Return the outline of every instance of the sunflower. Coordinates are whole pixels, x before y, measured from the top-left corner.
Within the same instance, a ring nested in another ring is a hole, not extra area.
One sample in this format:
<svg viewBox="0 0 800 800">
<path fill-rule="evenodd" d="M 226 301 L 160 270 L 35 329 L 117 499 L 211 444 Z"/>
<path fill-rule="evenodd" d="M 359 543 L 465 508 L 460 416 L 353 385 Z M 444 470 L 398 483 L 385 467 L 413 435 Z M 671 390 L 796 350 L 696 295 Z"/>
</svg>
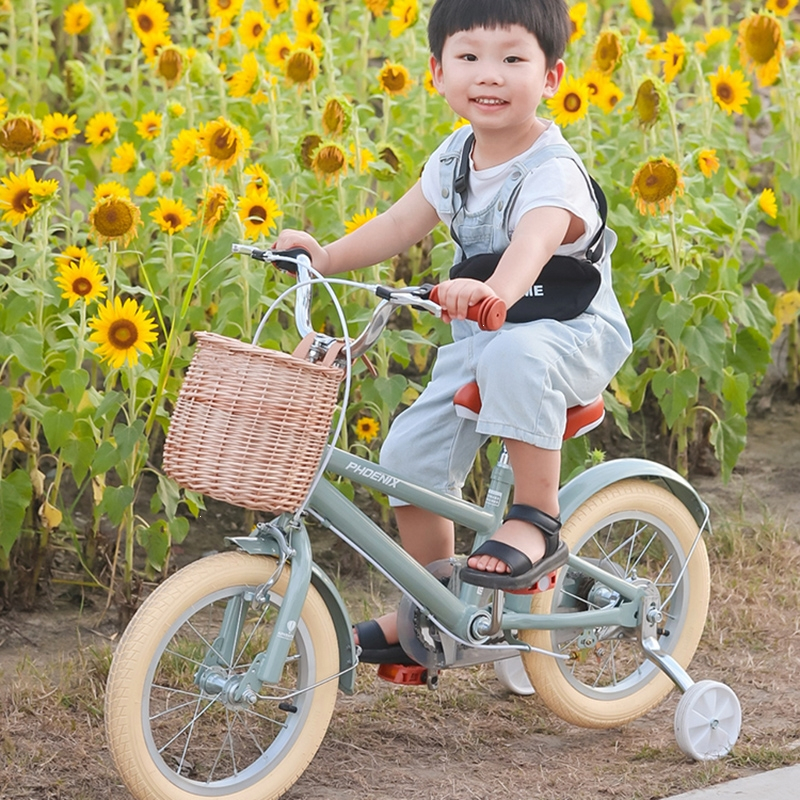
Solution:
<svg viewBox="0 0 800 800">
<path fill-rule="evenodd" d="M 5 150 L 9 155 L 18 157 L 28 155 L 41 145 L 44 139 L 44 133 L 39 122 L 27 114 L 17 114 L 6 117 L 0 124 L 0 149 Z"/>
<path fill-rule="evenodd" d="M 355 423 L 355 431 L 358 438 L 368 444 L 378 435 L 380 428 L 378 421 L 370 417 L 362 417 Z"/>
<path fill-rule="evenodd" d="M 348 99 L 342 95 L 336 95 L 328 98 L 324 106 L 322 114 L 322 126 L 326 134 L 336 136 L 341 136 L 350 126 L 352 118 L 352 105 Z"/>
<path fill-rule="evenodd" d="M 91 24 L 93 20 L 93 12 L 82 2 L 76 2 L 68 6 L 64 12 L 64 32 L 70 35 L 78 35 L 83 33 Z"/>
<path fill-rule="evenodd" d="M 431 70 L 427 68 L 425 75 L 423 79 L 423 86 L 425 90 L 429 95 L 434 96 L 438 96 L 438 91 L 435 86 L 433 80 L 433 76 Z"/>
<path fill-rule="evenodd" d="M 190 165 L 195 161 L 198 156 L 199 132 L 193 128 L 189 128 L 179 132 L 179 133 L 172 142 L 170 152 L 172 157 L 171 162 L 173 169 L 179 169 Z"/>
<path fill-rule="evenodd" d="M 112 112 L 98 112 L 92 116 L 86 124 L 85 133 L 86 141 L 91 145 L 100 145 L 108 141 L 116 134 L 118 126 L 116 119 Z"/>
<path fill-rule="evenodd" d="M 109 181 L 98 184 L 95 188 L 94 193 L 94 202 L 96 203 L 101 200 L 110 197 L 119 197 L 130 198 L 130 194 L 129 189 L 116 181 Z"/>
<path fill-rule="evenodd" d="M 207 189 L 200 203 L 200 212 L 202 216 L 202 224 L 204 232 L 207 236 L 211 236 L 219 225 L 226 219 L 230 209 L 230 195 L 226 187 L 220 184 L 214 184 Z"/>
<path fill-rule="evenodd" d="M 250 10 L 243 15 L 238 28 L 239 37 L 242 43 L 249 49 L 255 49 L 260 45 L 270 27 L 263 14 L 257 11 Z"/>
<path fill-rule="evenodd" d="M 667 83 L 671 83 L 684 66 L 686 53 L 687 48 L 685 42 L 678 36 L 671 31 L 667 36 L 666 41 L 653 48 L 647 56 L 664 62 L 664 78 Z"/>
<path fill-rule="evenodd" d="M 328 181 L 335 177 L 338 177 L 342 172 L 346 170 L 347 162 L 347 155 L 343 147 L 339 144 L 333 141 L 327 141 L 320 144 L 316 149 L 313 156 L 311 166 L 318 176 L 323 177 Z"/>
<path fill-rule="evenodd" d="M 766 86 L 773 84 L 777 78 L 784 47 L 784 42 L 780 22 L 769 14 L 755 13 L 740 22 L 737 44 L 740 55 L 740 60 L 744 67 L 755 73 L 760 84 Z"/>
<path fill-rule="evenodd" d="M 237 16 L 241 10 L 243 5 L 243 0 L 209 0 L 208 5 L 208 12 L 211 17 L 221 20 L 226 26 L 229 25 L 233 18 Z"/>
<path fill-rule="evenodd" d="M 614 108 L 618 105 L 623 96 L 622 90 L 612 81 L 608 80 L 601 85 L 600 93 L 594 98 L 590 98 L 591 101 L 607 114 L 611 113 Z"/>
<path fill-rule="evenodd" d="M 658 119 L 660 113 L 661 103 L 661 95 L 653 79 L 647 79 L 642 82 L 638 88 L 634 103 L 634 107 L 640 126 L 645 129 L 652 127 Z"/>
<path fill-rule="evenodd" d="M 751 94 L 749 87 L 750 83 L 744 79 L 743 73 L 739 70 L 732 71 L 729 66 L 721 65 L 718 69 L 716 74 L 710 76 L 710 80 L 713 98 L 722 109 L 729 115 L 733 112 L 741 113 Z"/>
<path fill-rule="evenodd" d="M 777 201 L 775 193 L 771 188 L 765 188 L 760 194 L 758 203 L 759 207 L 766 215 L 772 219 L 775 219 L 777 215 Z"/>
<path fill-rule="evenodd" d="M 419 14 L 417 0 L 395 0 L 391 8 L 392 19 L 389 24 L 390 35 L 394 38 L 400 36 L 404 31 L 410 27 L 417 21 Z"/>
<path fill-rule="evenodd" d="M 289 54 L 284 64 L 284 73 L 290 82 L 294 84 L 303 84 L 311 82 L 316 79 L 319 73 L 319 60 L 316 55 L 312 50 L 305 48 L 295 48 Z"/>
<path fill-rule="evenodd" d="M 717 157 L 715 149 L 701 149 L 697 155 L 697 161 L 699 169 L 704 176 L 708 178 L 719 170 L 720 163 Z"/>
<path fill-rule="evenodd" d="M 280 14 L 288 10 L 289 6 L 289 0 L 261 0 L 261 5 L 264 10 L 272 19 L 276 19 Z"/>
<path fill-rule="evenodd" d="M 164 197 L 158 197 L 157 208 L 149 214 L 162 231 L 171 235 L 180 232 L 190 225 L 195 219 L 193 212 L 185 205 L 181 199 L 175 199 Z"/>
<path fill-rule="evenodd" d="M 156 71 L 159 77 L 163 79 L 168 88 L 172 88 L 178 84 L 188 65 L 188 60 L 184 52 L 179 47 L 172 45 L 168 45 L 161 48 L 156 65 Z"/>
<path fill-rule="evenodd" d="M 389 3 L 389 0 L 364 0 L 365 5 L 375 19 L 383 16 Z"/>
<path fill-rule="evenodd" d="M 209 164 L 215 169 L 221 169 L 225 172 L 238 160 L 245 156 L 251 145 L 251 138 L 247 130 L 228 121 L 222 117 L 205 124 L 198 134 L 198 147 L 203 155 L 208 158 Z"/>
<path fill-rule="evenodd" d="M 630 5 L 631 10 L 635 17 L 649 24 L 653 22 L 653 11 L 651 6 L 649 0 L 631 0 Z"/>
<path fill-rule="evenodd" d="M 305 48 L 310 50 L 321 60 L 324 53 L 324 42 L 321 36 L 314 32 L 298 32 L 294 45 L 295 49 Z"/>
<path fill-rule="evenodd" d="M 0 189 L 0 209 L 3 213 L 2 220 L 15 225 L 23 222 L 35 213 L 39 205 L 34 193 L 37 181 L 31 168 L 18 175 L 11 171 L 8 176 L 1 179 L 3 185 Z"/>
<path fill-rule="evenodd" d="M 703 56 L 707 55 L 709 50 L 716 45 L 726 42 L 731 38 L 732 34 L 728 28 L 720 27 L 715 27 L 706 32 L 702 41 L 695 43 L 695 50 Z"/>
<path fill-rule="evenodd" d="M 604 86 L 610 82 L 610 78 L 604 73 L 596 68 L 592 68 L 585 73 L 581 78 L 588 88 L 589 94 L 589 101 L 593 104 L 597 105 L 597 100 L 601 93 Z"/>
<path fill-rule="evenodd" d="M 160 31 L 157 31 L 141 39 L 141 45 L 143 54 L 148 65 L 154 65 L 162 50 L 173 46 L 173 42 L 168 34 Z"/>
<path fill-rule="evenodd" d="M 585 2 L 580 2 L 569 8 L 569 17 L 571 25 L 571 31 L 569 43 L 573 43 L 582 38 L 585 34 L 585 28 L 584 26 L 589 5 Z"/>
<path fill-rule="evenodd" d="M 589 88 L 584 80 L 568 76 L 561 83 L 555 95 L 546 102 L 553 115 L 553 118 L 557 125 L 562 126 L 573 124 L 587 115 L 589 103 Z"/>
<path fill-rule="evenodd" d="M 180 102 L 174 101 L 168 104 L 167 108 L 167 112 L 171 118 L 178 119 L 184 116 L 186 112 L 186 109 Z"/>
<path fill-rule="evenodd" d="M 621 61 L 623 53 L 622 43 L 619 35 L 613 31 L 607 30 L 600 34 L 595 46 L 593 53 L 593 63 L 596 68 L 605 73 L 611 73 Z"/>
<path fill-rule="evenodd" d="M 294 27 L 297 32 L 310 32 L 316 30 L 320 23 L 322 18 L 322 12 L 319 3 L 315 0 L 299 0 L 296 8 L 292 15 Z"/>
<path fill-rule="evenodd" d="M 359 213 L 354 214 L 352 218 L 344 223 L 345 233 L 348 234 L 359 228 L 372 219 L 378 216 L 377 208 L 371 208 L 365 210 L 363 214 Z"/>
<path fill-rule="evenodd" d="M 88 340 L 100 344 L 95 353 L 104 361 L 108 361 L 113 368 L 120 368 L 127 362 L 132 366 L 137 364 L 140 352 L 149 355 L 153 352 L 148 344 L 158 338 L 154 331 L 156 324 L 152 317 L 132 299 L 127 299 L 123 304 L 119 297 L 115 297 L 112 301 L 108 301 L 98 309 L 98 315 L 89 321 L 89 326 L 93 331 Z"/>
<path fill-rule="evenodd" d="M 80 133 L 79 129 L 76 124 L 77 120 L 77 115 L 68 116 L 57 112 L 46 115 L 41 122 L 45 141 L 58 142 L 67 141 Z"/>
<path fill-rule="evenodd" d="M 159 173 L 158 178 L 159 181 L 162 185 L 167 186 L 171 185 L 174 181 L 174 176 L 172 172 L 167 170 L 164 170 Z"/>
<path fill-rule="evenodd" d="M 241 69 L 231 76 L 229 82 L 229 94 L 233 97 L 244 97 L 252 91 L 254 84 L 257 84 L 259 76 L 259 66 L 255 54 L 248 51 L 241 60 Z"/>
<path fill-rule="evenodd" d="M 100 245 L 108 241 L 118 242 L 125 246 L 136 234 L 136 228 L 141 222 L 141 215 L 138 207 L 129 198 L 112 196 L 103 198 L 97 202 L 90 212 L 89 219 L 92 234 Z"/>
<path fill-rule="evenodd" d="M 683 194 L 684 185 L 680 169 L 676 163 L 664 156 L 650 159 L 636 171 L 631 187 L 631 194 L 636 200 L 637 207 L 640 213 L 656 215 L 660 209 L 662 214 L 672 206 L 678 194 Z"/>
<path fill-rule="evenodd" d="M 145 197 L 149 196 L 154 192 L 157 185 L 157 177 L 154 171 L 147 171 L 139 180 L 134 190 L 134 194 L 139 197 Z"/>
<path fill-rule="evenodd" d="M 272 36 L 265 47 L 265 55 L 268 63 L 280 69 L 284 69 L 286 62 L 294 46 L 290 37 L 285 33 L 280 33 Z"/>
<path fill-rule="evenodd" d="M 114 152 L 115 154 L 110 161 L 110 168 L 112 172 L 121 175 L 130 172 L 137 163 L 138 159 L 136 150 L 132 143 L 126 142 L 116 148 Z"/>
<path fill-rule="evenodd" d="M 146 140 L 152 141 L 160 135 L 162 129 L 163 117 L 161 113 L 153 111 L 148 111 L 143 114 L 141 119 L 134 122 L 135 126 L 139 135 Z"/>
<path fill-rule="evenodd" d="M 165 8 L 159 0 L 142 0 L 136 6 L 127 9 L 127 13 L 133 25 L 134 30 L 139 39 L 143 40 L 156 34 L 166 34 L 169 28 L 169 15 Z"/>
<path fill-rule="evenodd" d="M 60 270 L 70 266 L 74 266 L 78 264 L 82 258 L 88 258 L 89 254 L 85 247 L 73 245 L 69 245 L 59 254 L 55 256 L 55 262 L 58 269 Z"/>
<path fill-rule="evenodd" d="M 378 75 L 378 81 L 380 89 L 384 92 L 390 95 L 406 95 L 410 89 L 413 82 L 407 68 L 401 64 L 392 62 L 386 60 Z"/>
<path fill-rule="evenodd" d="M 376 147 L 378 158 L 377 162 L 372 160 L 369 165 L 370 173 L 379 180 L 384 181 L 392 180 L 402 168 L 402 163 L 400 155 L 396 148 L 390 144 L 385 142 L 379 142 Z"/>
<path fill-rule="evenodd" d="M 8 111 L 9 106 L 7 101 L 4 97 L 0 96 L 0 122 L 4 119 Z"/>
<path fill-rule="evenodd" d="M 266 171 L 262 165 L 258 164 L 252 164 L 243 170 L 245 176 L 249 177 L 248 187 L 253 187 L 261 191 L 268 189 L 270 180 Z"/>
<path fill-rule="evenodd" d="M 322 137 L 315 133 L 307 133 L 299 140 L 295 150 L 295 154 L 301 167 L 309 170 L 313 168 L 313 159 L 316 151 L 322 143 Z"/>
<path fill-rule="evenodd" d="M 766 10 L 770 11 L 779 16 L 788 16 L 796 6 L 799 0 L 767 0 L 765 6 Z"/>
<path fill-rule="evenodd" d="M 97 263 L 90 256 L 83 256 L 78 261 L 59 268 L 55 281 L 58 286 L 63 290 L 62 297 L 68 299 L 71 308 L 79 299 L 83 299 L 87 304 L 104 296 L 107 291 L 107 287 L 103 282 L 103 275 Z"/>
<path fill-rule="evenodd" d="M 260 191 L 250 187 L 244 196 L 238 198 L 238 216 L 244 225 L 246 237 L 255 240 L 263 233 L 267 233 L 275 227 L 277 217 L 282 215 L 275 201 L 264 191 Z"/>
</svg>

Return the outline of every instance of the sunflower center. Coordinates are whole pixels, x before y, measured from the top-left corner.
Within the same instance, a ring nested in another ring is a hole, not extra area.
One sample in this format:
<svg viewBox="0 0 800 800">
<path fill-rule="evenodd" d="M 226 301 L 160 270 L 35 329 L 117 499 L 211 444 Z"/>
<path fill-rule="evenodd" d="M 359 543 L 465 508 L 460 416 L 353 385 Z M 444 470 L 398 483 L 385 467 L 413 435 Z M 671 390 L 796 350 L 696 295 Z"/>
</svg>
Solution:
<svg viewBox="0 0 800 800">
<path fill-rule="evenodd" d="M 218 0 L 218 5 L 221 9 L 226 10 L 230 8 L 232 4 L 232 0 Z"/>
<path fill-rule="evenodd" d="M 405 88 L 406 82 L 404 74 L 401 71 L 389 70 L 384 74 L 383 82 L 386 89 L 391 92 L 400 92 Z"/>
<path fill-rule="evenodd" d="M 83 276 L 79 276 L 72 282 L 72 292 L 78 296 L 85 297 L 91 293 L 93 286 L 92 282 L 87 278 Z"/>
<path fill-rule="evenodd" d="M 729 103 L 734 99 L 734 91 L 730 84 L 721 81 L 717 84 L 716 91 L 717 96 L 722 102 Z"/>
<path fill-rule="evenodd" d="M 767 64 L 775 55 L 778 36 L 775 23 L 769 17 L 760 17 L 749 25 L 744 40 L 748 55 L 758 64 Z"/>
<path fill-rule="evenodd" d="M 254 23 L 251 31 L 251 35 L 255 38 L 260 36 L 264 30 L 262 24 L 258 23 Z"/>
<path fill-rule="evenodd" d="M 667 164 L 660 163 L 651 166 L 648 174 L 643 175 L 639 183 L 639 190 L 642 197 L 647 203 L 657 203 L 668 198 L 677 187 L 677 175 L 674 169 Z"/>
<path fill-rule="evenodd" d="M 575 93 L 568 93 L 564 98 L 564 106 L 565 110 L 571 113 L 576 113 L 581 109 L 582 105 L 581 99 L 579 95 Z"/>
<path fill-rule="evenodd" d="M 266 209 L 262 206 L 252 206 L 249 212 L 249 219 L 256 224 L 262 224 L 266 221 L 267 217 L 267 213 Z"/>
<path fill-rule="evenodd" d="M 139 337 L 139 333 L 136 325 L 133 321 L 126 319 L 116 319 L 109 326 L 107 336 L 109 344 L 113 347 L 120 350 L 126 350 L 135 345 Z"/>
<path fill-rule="evenodd" d="M 68 129 L 63 126 L 59 126 L 54 128 L 53 132 L 55 137 L 66 137 L 68 134 Z"/>
<path fill-rule="evenodd" d="M 12 199 L 11 206 L 16 213 L 27 214 L 35 205 L 35 201 L 29 189 L 26 187 L 18 190 Z"/>
<path fill-rule="evenodd" d="M 182 221 L 179 215 L 175 213 L 166 213 L 163 218 L 165 223 L 170 227 L 174 229 L 180 227 Z"/>
<path fill-rule="evenodd" d="M 133 213 L 124 203 L 113 201 L 101 205 L 98 209 L 94 219 L 94 226 L 101 235 L 107 237 L 120 237 L 130 231 L 134 223 Z"/>
<path fill-rule="evenodd" d="M 229 129 L 224 128 L 215 135 L 211 143 L 211 155 L 215 158 L 222 160 L 230 158 L 236 153 L 236 141 Z"/>
<path fill-rule="evenodd" d="M 137 22 L 139 26 L 143 33 L 149 33 L 155 28 L 155 24 L 153 20 L 149 15 L 145 14 L 141 14 L 137 16 Z"/>
</svg>

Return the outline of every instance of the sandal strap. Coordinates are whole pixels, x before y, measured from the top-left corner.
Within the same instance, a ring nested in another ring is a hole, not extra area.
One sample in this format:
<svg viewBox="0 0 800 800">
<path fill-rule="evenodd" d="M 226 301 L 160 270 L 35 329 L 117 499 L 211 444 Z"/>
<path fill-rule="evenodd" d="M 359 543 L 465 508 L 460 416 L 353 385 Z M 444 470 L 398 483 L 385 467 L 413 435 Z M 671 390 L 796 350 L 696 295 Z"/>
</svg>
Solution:
<svg viewBox="0 0 800 800">
<path fill-rule="evenodd" d="M 545 558 L 555 553 L 559 545 L 559 534 L 562 526 L 560 519 L 552 516 L 535 507 L 525 504 L 516 503 L 511 505 L 503 521 L 516 520 L 527 522 L 541 530 L 545 538 Z"/>
</svg>

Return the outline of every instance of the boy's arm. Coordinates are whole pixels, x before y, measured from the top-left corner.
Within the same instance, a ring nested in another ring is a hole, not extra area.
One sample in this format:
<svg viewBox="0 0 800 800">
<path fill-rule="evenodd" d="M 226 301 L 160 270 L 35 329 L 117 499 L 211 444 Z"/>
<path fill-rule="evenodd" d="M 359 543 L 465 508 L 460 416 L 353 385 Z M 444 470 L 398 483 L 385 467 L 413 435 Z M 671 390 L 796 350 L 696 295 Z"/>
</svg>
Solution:
<svg viewBox="0 0 800 800">
<path fill-rule="evenodd" d="M 469 279 L 457 279 L 440 284 L 437 300 L 445 311 L 442 318 L 446 321 L 465 318 L 468 308 L 487 297 L 499 296 L 509 308 L 526 293 L 535 282 L 544 267 L 567 236 L 574 215 L 562 207 L 536 207 L 524 214 L 514 232 L 511 243 L 502 256 L 495 271 L 485 283 Z"/>
<path fill-rule="evenodd" d="M 274 245 L 275 249 L 288 249 L 300 245 L 310 251 L 313 266 L 323 275 L 330 275 L 374 265 L 403 251 L 420 240 L 433 229 L 439 219 L 436 211 L 424 197 L 419 181 L 413 187 L 386 211 L 363 225 L 351 233 L 322 248 L 310 234 L 289 229 L 282 231 Z"/>
</svg>

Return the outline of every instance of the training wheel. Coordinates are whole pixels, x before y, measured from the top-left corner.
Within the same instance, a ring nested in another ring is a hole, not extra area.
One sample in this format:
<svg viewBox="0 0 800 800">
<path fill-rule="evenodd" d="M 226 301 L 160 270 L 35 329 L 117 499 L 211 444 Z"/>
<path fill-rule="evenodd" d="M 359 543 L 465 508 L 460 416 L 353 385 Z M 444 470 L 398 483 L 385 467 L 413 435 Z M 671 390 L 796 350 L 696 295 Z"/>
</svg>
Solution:
<svg viewBox="0 0 800 800">
<path fill-rule="evenodd" d="M 510 658 L 499 660 L 494 662 L 494 667 L 497 679 L 507 690 L 514 694 L 522 696 L 528 696 L 534 694 L 535 690 L 530 681 L 526 672 L 521 658 L 518 654 Z"/>
<path fill-rule="evenodd" d="M 728 754 L 738 739 L 741 727 L 741 708 L 737 696 L 731 688 L 719 681 L 705 680 L 692 685 L 681 698 L 675 713 L 674 729 L 678 745 L 685 754 L 699 761 L 715 760 Z"/>
</svg>

